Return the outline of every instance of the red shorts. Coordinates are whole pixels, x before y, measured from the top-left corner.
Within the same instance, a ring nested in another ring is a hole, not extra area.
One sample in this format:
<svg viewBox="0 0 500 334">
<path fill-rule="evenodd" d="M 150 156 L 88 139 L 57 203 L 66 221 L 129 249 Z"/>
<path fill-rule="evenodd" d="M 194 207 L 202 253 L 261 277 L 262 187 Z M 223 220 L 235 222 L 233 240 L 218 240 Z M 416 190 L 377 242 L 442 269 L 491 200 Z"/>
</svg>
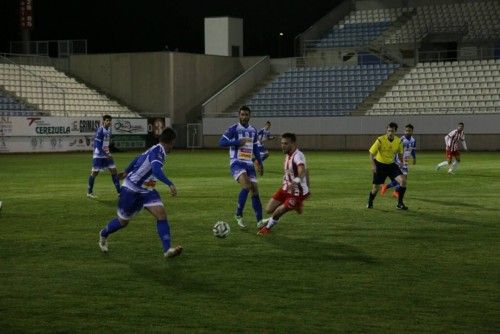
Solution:
<svg viewBox="0 0 500 334">
<path fill-rule="evenodd" d="M 458 157 L 459 159 L 460 155 L 460 151 L 456 151 L 446 150 L 446 158 L 448 159 L 452 159 L 452 157 Z"/>
<path fill-rule="evenodd" d="M 310 193 L 307 194 L 302 196 L 298 196 L 291 194 L 280 188 L 273 194 L 272 198 L 284 204 L 287 209 L 291 210 L 295 210 L 300 213 L 302 212 L 303 205 L 303 201 L 307 199 L 309 197 Z"/>
</svg>

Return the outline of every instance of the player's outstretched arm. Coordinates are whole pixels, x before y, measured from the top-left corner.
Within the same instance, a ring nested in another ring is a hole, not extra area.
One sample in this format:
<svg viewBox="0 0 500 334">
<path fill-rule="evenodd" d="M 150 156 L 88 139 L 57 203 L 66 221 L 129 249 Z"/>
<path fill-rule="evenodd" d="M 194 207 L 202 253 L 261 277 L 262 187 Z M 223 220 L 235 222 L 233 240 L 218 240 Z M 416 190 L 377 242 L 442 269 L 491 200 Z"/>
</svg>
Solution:
<svg viewBox="0 0 500 334">
<path fill-rule="evenodd" d="M 170 189 L 170 191 L 173 196 L 177 195 L 177 191 L 175 186 L 172 181 L 170 181 L 164 173 L 162 169 L 162 165 L 161 163 L 157 161 L 153 161 L 152 166 L 152 174 L 159 180 L 167 185 Z"/>
</svg>

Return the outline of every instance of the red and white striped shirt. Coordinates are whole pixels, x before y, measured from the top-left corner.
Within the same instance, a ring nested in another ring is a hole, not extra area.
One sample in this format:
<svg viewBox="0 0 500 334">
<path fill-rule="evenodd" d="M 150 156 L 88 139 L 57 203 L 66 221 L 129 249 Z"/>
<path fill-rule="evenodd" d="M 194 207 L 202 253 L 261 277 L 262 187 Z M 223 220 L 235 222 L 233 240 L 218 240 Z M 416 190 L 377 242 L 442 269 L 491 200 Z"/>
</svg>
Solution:
<svg viewBox="0 0 500 334">
<path fill-rule="evenodd" d="M 293 153 L 285 155 L 284 167 L 284 171 L 283 184 L 282 189 L 296 196 L 304 196 L 309 193 L 309 189 L 307 183 L 307 175 L 302 178 L 295 188 L 292 187 L 294 178 L 299 177 L 298 166 L 303 165 L 306 169 L 306 160 L 304 154 L 300 150 L 296 149 Z"/>
<path fill-rule="evenodd" d="M 445 139 L 446 149 L 452 151 L 459 151 L 461 147 L 461 142 L 465 140 L 465 137 L 464 132 L 458 129 L 455 129 L 445 136 Z"/>
</svg>

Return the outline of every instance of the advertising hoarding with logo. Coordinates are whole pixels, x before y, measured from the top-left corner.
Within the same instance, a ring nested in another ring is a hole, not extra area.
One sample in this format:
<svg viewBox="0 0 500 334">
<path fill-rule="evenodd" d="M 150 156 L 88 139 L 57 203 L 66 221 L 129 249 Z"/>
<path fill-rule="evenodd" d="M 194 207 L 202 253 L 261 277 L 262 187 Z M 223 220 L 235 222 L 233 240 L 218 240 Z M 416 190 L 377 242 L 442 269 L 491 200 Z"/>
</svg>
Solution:
<svg viewBox="0 0 500 334">
<path fill-rule="evenodd" d="M 24 117 L 0 116 L 0 153 L 17 152 L 54 152 L 92 150 L 93 140 L 95 132 L 101 124 L 102 117 L 42 117 L 36 116 Z M 116 136 L 118 142 L 123 135 L 127 135 L 127 143 L 134 143 L 129 145 L 123 144 L 120 148 L 143 148 L 145 145 L 145 137 L 148 133 L 148 126 L 147 119 L 129 118 L 115 118 L 112 122 L 112 142 Z"/>
</svg>

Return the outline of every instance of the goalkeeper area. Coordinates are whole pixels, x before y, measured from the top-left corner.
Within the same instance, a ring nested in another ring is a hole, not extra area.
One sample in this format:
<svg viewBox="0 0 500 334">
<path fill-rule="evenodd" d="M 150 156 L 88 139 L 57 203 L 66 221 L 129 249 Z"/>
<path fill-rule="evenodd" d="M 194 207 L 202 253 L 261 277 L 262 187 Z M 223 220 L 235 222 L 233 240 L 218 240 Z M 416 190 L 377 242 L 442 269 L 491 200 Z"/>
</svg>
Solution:
<svg viewBox="0 0 500 334">
<path fill-rule="evenodd" d="M 498 153 L 464 152 L 459 170 L 453 176 L 434 168 L 444 158 L 441 152 L 418 152 L 417 165 L 411 165 L 405 202 L 410 211 L 398 211 L 389 190 L 383 198 L 378 194 L 372 211 L 365 208 L 372 179 L 368 152 L 305 152 L 310 173 L 311 197 L 306 201 L 303 215 L 291 213 L 284 216 L 270 235 L 257 236 L 251 203 L 247 203 L 244 213 L 250 228 L 242 232 L 234 222 L 234 213 L 239 185 L 230 177 L 226 150 L 174 151 L 169 155 L 164 171 L 177 187 L 178 197 L 171 197 L 166 186 L 157 184 L 168 214 L 173 245 L 181 244 L 185 249 L 180 257 L 167 261 L 163 256 L 154 218 L 144 210 L 125 228 L 109 237 L 109 254 L 102 254 L 97 244 L 99 231 L 116 213 L 117 196 L 108 172 L 101 173 L 94 184 L 97 199 L 86 198 L 87 181 L 91 166 L 91 155 L 87 153 L 2 155 L 0 159 L 0 200 L 3 204 L 0 214 L 0 327 L 3 333 L 46 333 L 133 332 L 194 333 L 211 332 L 230 333 L 403 332 L 494 332 L 500 328 L 499 280 L 500 274 L 499 210 L 500 176 Z M 273 150 L 265 164 L 265 175 L 259 178 L 259 192 L 264 206 L 280 185 L 283 174 L 283 153 Z M 212 226 L 220 220 L 230 223 L 231 233 L 224 239 L 213 237 Z M 118 169 L 123 170 L 136 154 L 128 152 L 113 154 Z"/>
</svg>

